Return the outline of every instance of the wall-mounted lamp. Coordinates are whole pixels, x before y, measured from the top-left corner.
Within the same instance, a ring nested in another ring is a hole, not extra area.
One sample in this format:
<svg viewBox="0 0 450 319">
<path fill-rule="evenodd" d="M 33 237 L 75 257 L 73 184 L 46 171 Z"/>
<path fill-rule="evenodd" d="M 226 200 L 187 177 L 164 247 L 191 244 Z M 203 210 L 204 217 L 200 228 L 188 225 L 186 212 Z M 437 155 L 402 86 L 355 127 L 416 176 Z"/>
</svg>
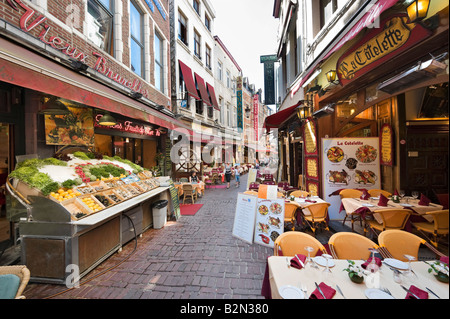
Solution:
<svg viewBox="0 0 450 319">
<path fill-rule="evenodd" d="M 132 98 L 135 99 L 139 99 L 143 97 L 143 94 L 138 92 L 132 92 L 131 95 Z"/>
<path fill-rule="evenodd" d="M 331 70 L 326 73 L 326 77 L 328 82 L 334 84 L 338 84 L 339 82 L 340 81 L 336 80 L 337 76 L 337 74 L 336 70 Z"/>
<path fill-rule="evenodd" d="M 60 101 L 60 100 L 55 97 L 51 97 L 47 102 L 46 101 L 39 113 L 41 114 L 50 115 L 65 115 L 70 114 L 70 112 L 66 105 Z"/>
<path fill-rule="evenodd" d="M 245 110 L 246 117 L 249 118 L 250 116 L 251 109 L 248 107 L 246 107 Z"/>
<path fill-rule="evenodd" d="M 77 71 L 80 72 L 86 72 L 88 70 L 89 66 L 86 64 L 80 61 L 76 60 L 72 60 L 71 63 L 72 67 Z"/>
<path fill-rule="evenodd" d="M 113 126 L 117 124 L 116 120 L 107 112 L 99 119 L 98 124 L 104 126 Z"/>
<path fill-rule="evenodd" d="M 311 109 L 309 105 L 304 103 L 305 104 L 302 104 L 296 108 L 297 116 L 301 122 L 307 119 L 311 116 Z"/>
<path fill-rule="evenodd" d="M 427 17 L 430 1 L 431 0 L 414 0 L 407 8 L 407 12 L 409 19 L 410 23 L 413 23 L 418 22 L 422 20 Z"/>
</svg>

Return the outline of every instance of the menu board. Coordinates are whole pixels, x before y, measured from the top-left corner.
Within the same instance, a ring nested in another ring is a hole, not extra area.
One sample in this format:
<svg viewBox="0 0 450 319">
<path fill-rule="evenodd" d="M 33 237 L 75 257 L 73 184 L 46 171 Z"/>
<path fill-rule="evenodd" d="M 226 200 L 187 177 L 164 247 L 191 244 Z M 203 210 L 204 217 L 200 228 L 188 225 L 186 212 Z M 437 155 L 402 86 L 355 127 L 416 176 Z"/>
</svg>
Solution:
<svg viewBox="0 0 450 319">
<path fill-rule="evenodd" d="M 279 235 L 284 232 L 284 222 L 285 202 L 284 198 L 276 199 L 264 199 L 258 198 L 256 210 L 254 242 L 269 247 L 274 247 L 274 242 Z"/>
<path fill-rule="evenodd" d="M 174 215 L 176 220 L 178 220 L 180 216 L 180 208 L 178 196 L 178 191 L 175 187 L 173 182 L 174 181 L 170 179 L 169 183 L 170 195 L 171 193 L 172 207 L 173 211 L 172 212 Z"/>
<path fill-rule="evenodd" d="M 257 198 L 257 196 L 244 194 L 238 194 L 233 230 L 233 236 L 241 239 L 250 244 L 257 243 L 269 247 L 274 247 L 274 241 L 284 230 L 284 215 L 285 203 L 283 198 L 274 200 Z"/>
<path fill-rule="evenodd" d="M 322 138 L 322 181 L 324 198 L 331 204 L 329 211 L 330 219 L 343 219 L 343 214 L 339 215 L 340 200 L 339 196 L 328 196 L 341 189 L 354 188 L 363 188 L 367 189 L 380 188 L 380 170 L 379 141 L 379 137 L 357 137 L 355 138 Z"/>
</svg>

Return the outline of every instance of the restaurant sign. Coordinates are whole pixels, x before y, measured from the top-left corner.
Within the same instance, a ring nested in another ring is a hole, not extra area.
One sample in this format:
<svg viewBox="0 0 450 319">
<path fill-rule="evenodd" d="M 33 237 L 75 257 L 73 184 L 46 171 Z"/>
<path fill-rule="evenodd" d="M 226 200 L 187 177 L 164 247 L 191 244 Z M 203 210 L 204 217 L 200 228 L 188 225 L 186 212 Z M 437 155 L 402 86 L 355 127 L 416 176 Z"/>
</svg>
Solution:
<svg viewBox="0 0 450 319">
<path fill-rule="evenodd" d="M 407 24 L 408 18 L 404 15 L 397 15 L 385 20 L 381 24 L 381 28 L 374 29 L 345 53 L 338 61 L 337 66 L 337 71 L 341 84 L 345 85 L 361 75 L 379 66 L 383 63 L 411 47 L 429 36 L 431 32 L 419 24 Z"/>
<path fill-rule="evenodd" d="M 95 118 L 94 125 L 96 128 L 109 129 L 123 132 L 147 136 L 152 136 L 156 137 L 161 136 L 162 132 L 158 129 L 155 129 L 151 126 L 140 124 L 130 121 L 117 120 L 117 124 L 113 126 L 103 126 L 98 123 L 103 114 L 97 114 Z"/>
</svg>

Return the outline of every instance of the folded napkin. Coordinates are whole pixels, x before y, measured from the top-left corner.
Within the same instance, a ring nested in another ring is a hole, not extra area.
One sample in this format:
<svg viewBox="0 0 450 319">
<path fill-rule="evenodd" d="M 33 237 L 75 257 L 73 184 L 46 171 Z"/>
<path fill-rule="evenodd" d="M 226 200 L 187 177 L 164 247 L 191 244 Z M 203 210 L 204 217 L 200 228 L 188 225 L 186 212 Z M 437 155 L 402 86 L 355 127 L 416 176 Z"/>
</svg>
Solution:
<svg viewBox="0 0 450 319">
<path fill-rule="evenodd" d="M 324 295 L 325 295 L 326 299 L 332 299 L 336 293 L 336 290 L 322 282 L 319 285 L 320 288 Z M 312 292 L 312 293 L 309 298 L 310 299 L 323 299 L 323 297 L 317 288 Z"/>
<path fill-rule="evenodd" d="M 420 200 L 418 204 L 418 205 L 425 206 L 429 206 L 429 205 L 431 201 L 423 194 L 421 194 Z"/>
<path fill-rule="evenodd" d="M 388 198 L 382 194 L 380 194 L 379 203 L 378 201 L 378 206 L 387 206 L 388 200 Z"/>
<path fill-rule="evenodd" d="M 421 299 L 428 299 L 428 293 L 425 291 L 413 285 L 411 285 L 409 289 L 414 294 Z M 415 297 L 408 292 L 405 299 L 416 299 Z"/>
<path fill-rule="evenodd" d="M 367 190 L 364 189 L 362 192 L 362 196 L 361 194 L 360 199 L 364 200 L 368 200 L 370 197 L 370 195 Z"/>
<path fill-rule="evenodd" d="M 302 269 L 303 267 L 300 263 L 296 257 L 297 257 L 305 264 L 306 256 L 301 254 L 297 254 L 295 258 L 295 255 L 290 261 L 291 266 L 298 269 Z"/>
<path fill-rule="evenodd" d="M 367 266 L 371 263 L 372 259 L 372 257 L 369 257 L 369 258 L 366 262 L 361 265 L 362 268 L 366 269 Z M 380 268 L 382 265 L 382 263 L 380 258 L 376 257 L 375 258 L 375 262 Z"/>
<path fill-rule="evenodd" d="M 400 196 L 396 188 L 393 195 Z"/>
<path fill-rule="evenodd" d="M 312 200 L 306 199 L 305 202 L 314 203 L 316 203 L 316 201 Z"/>
</svg>

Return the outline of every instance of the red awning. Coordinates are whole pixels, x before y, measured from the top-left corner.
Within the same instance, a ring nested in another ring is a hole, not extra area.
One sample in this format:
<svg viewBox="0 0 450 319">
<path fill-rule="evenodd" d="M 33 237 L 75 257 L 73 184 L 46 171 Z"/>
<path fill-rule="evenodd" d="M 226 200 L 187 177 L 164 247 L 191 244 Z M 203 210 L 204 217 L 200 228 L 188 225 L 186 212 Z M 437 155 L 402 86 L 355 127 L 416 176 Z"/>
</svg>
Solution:
<svg viewBox="0 0 450 319">
<path fill-rule="evenodd" d="M 346 43 L 356 37 L 364 28 L 372 26 L 377 27 L 376 25 L 380 20 L 379 18 L 382 13 L 391 7 L 399 1 L 397 0 L 379 0 L 374 4 L 369 4 L 363 16 L 344 36 L 339 39 L 323 57 L 320 57 L 314 62 L 300 82 L 291 89 L 291 96 L 293 96 L 303 85 L 310 77 L 320 63 L 326 59 L 342 47 Z"/>
<path fill-rule="evenodd" d="M 194 73 L 198 89 L 200 92 L 201 97 L 204 103 L 205 103 L 209 106 L 211 106 L 210 98 L 206 89 L 204 79 L 196 73 Z"/>
<path fill-rule="evenodd" d="M 86 76 L 73 71 L 63 66 L 0 37 L 0 81 L 2 81 L 47 94 L 73 101 L 88 106 L 113 112 L 127 117 L 132 118 L 164 127 L 172 130 L 178 127 L 190 129 L 181 122 L 169 116 L 155 110 L 103 84 L 93 80 Z"/>
<path fill-rule="evenodd" d="M 276 113 L 267 117 L 266 118 L 264 124 L 264 128 L 268 129 L 273 128 L 277 128 L 279 127 L 296 112 L 296 108 L 304 102 L 302 101 L 301 101 L 296 104 Z"/>
<path fill-rule="evenodd" d="M 180 60 L 179 59 L 179 63 L 180 67 L 188 94 L 198 100 L 200 100 L 200 98 L 198 95 L 194 80 L 192 75 L 192 71 L 190 67 L 189 67 Z"/>
<path fill-rule="evenodd" d="M 208 83 L 206 83 L 207 87 L 211 100 L 212 104 L 216 110 L 220 111 L 220 107 L 217 101 L 215 93 L 214 87 L 212 86 Z"/>
</svg>

